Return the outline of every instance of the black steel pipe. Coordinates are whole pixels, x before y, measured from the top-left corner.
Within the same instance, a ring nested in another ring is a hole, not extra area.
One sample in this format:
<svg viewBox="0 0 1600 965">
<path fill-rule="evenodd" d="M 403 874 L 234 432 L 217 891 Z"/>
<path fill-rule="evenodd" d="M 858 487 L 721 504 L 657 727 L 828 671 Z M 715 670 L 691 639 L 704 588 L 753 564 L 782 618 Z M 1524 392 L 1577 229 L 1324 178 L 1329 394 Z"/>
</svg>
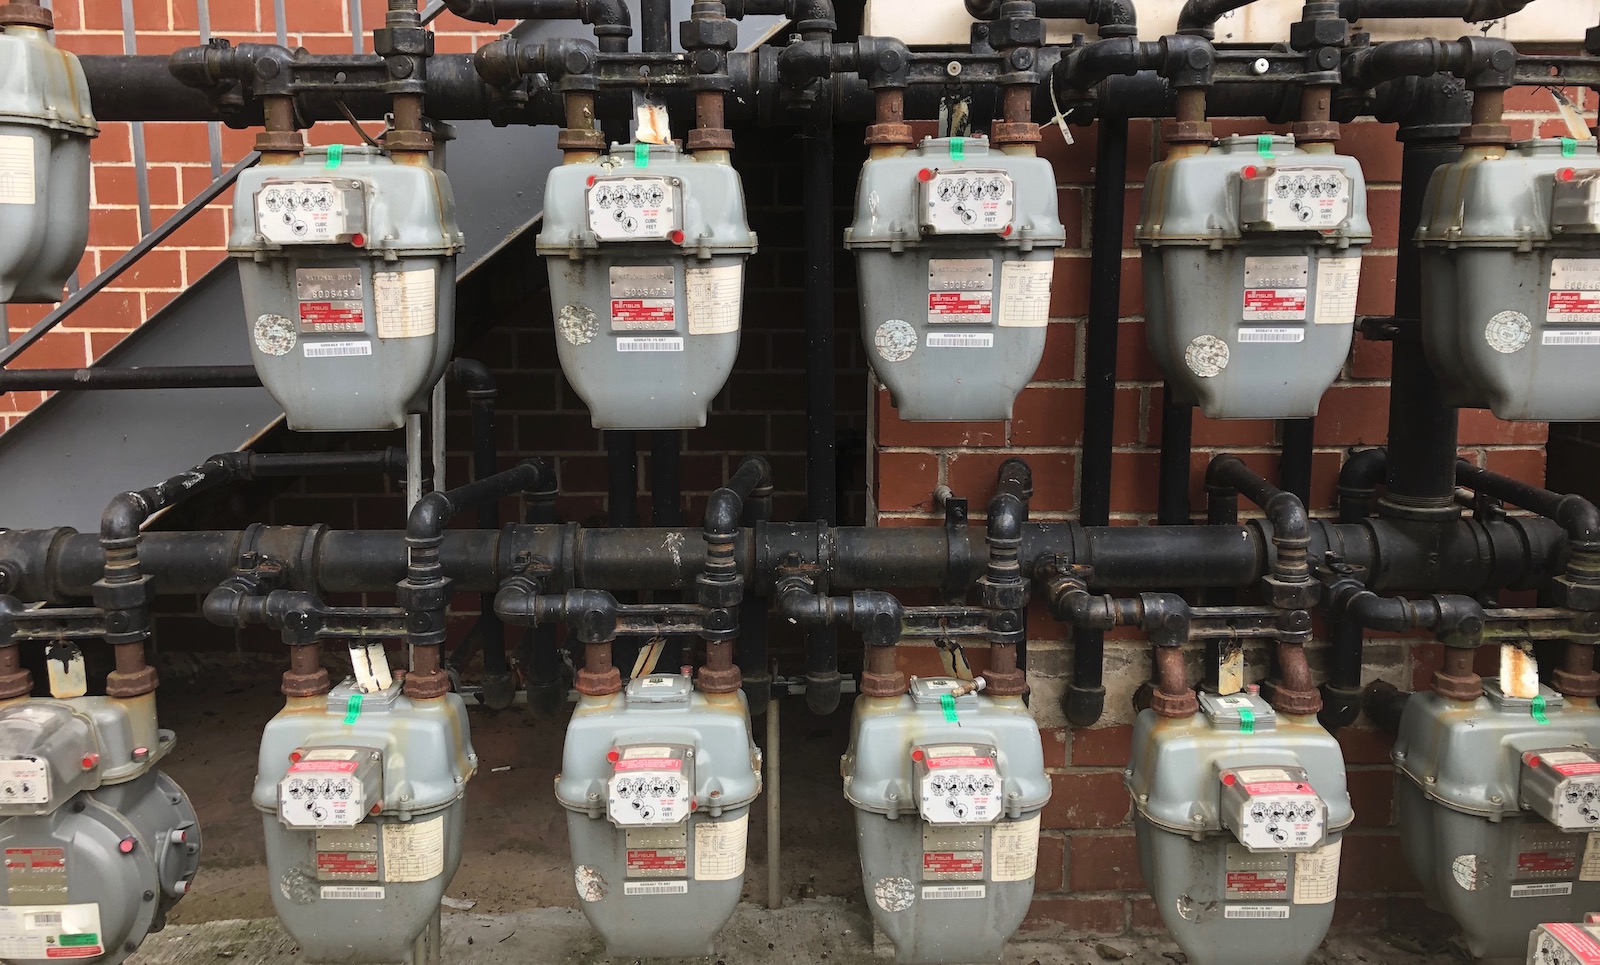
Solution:
<svg viewBox="0 0 1600 965">
<path fill-rule="evenodd" d="M 635 434 L 629 431 L 607 430 L 602 433 L 607 454 L 608 486 L 607 514 L 609 525 L 616 527 L 633 527 L 638 525 L 638 455 Z"/>
<path fill-rule="evenodd" d="M 1185 525 L 1191 522 L 1190 485 L 1190 466 L 1192 451 L 1193 405 L 1175 400 L 1170 382 L 1163 385 L 1161 416 L 1161 432 L 1158 473 L 1158 523 L 1162 525 Z"/>
<path fill-rule="evenodd" d="M 673 50 L 672 25 L 672 0 L 641 0 L 640 32 L 641 40 L 641 49 L 646 52 L 664 52 Z"/>
<path fill-rule="evenodd" d="M 1376 497 L 1376 487 L 1383 482 L 1387 471 L 1387 452 L 1381 446 L 1352 452 L 1341 468 L 1338 478 L 1338 505 L 1340 522 L 1353 523 L 1370 517 L 1374 509 Z"/>
<path fill-rule="evenodd" d="M 1354 723 L 1362 709 L 1361 679 L 1364 660 L 1364 630 L 1357 620 L 1330 613 L 1328 630 L 1330 639 L 1329 676 L 1320 689 L 1324 703 L 1318 719 L 1326 729 L 1332 731 Z M 1377 486 L 1383 481 L 1387 463 L 1386 451 L 1381 448 L 1369 448 L 1352 453 L 1341 468 L 1338 480 L 1339 522 L 1354 525 L 1371 517 L 1374 508 Z"/>
<path fill-rule="evenodd" d="M 803 297 L 807 346 L 806 369 L 806 402 L 807 424 L 806 474 L 807 517 L 829 527 L 837 522 L 837 433 L 834 346 L 835 322 L 834 223 L 834 135 L 831 99 L 819 98 L 812 118 L 803 134 L 803 197 L 808 216 L 804 219 L 803 241 L 806 269 Z M 831 625 L 817 625 L 805 629 L 806 675 L 806 703 L 811 712 L 825 716 L 838 708 L 841 691 L 837 629 Z M 833 587 L 824 580 L 818 591 L 828 593 Z"/>
<path fill-rule="evenodd" d="M 1590 501 L 1574 494 L 1561 494 L 1478 467 L 1459 458 L 1456 464 L 1456 481 L 1463 487 L 1538 514 L 1561 525 L 1567 534 L 1569 546 L 1591 544 L 1600 539 L 1600 510 Z"/>
<path fill-rule="evenodd" d="M 1137 16 L 1132 0 L 1033 0 L 1037 16 L 1046 19 L 1066 19 L 1083 20 L 1100 27 L 1100 36 L 1134 35 L 1137 31 Z M 965 0 L 966 11 L 976 20 L 993 21 L 1000 18 L 1003 0 Z"/>
<path fill-rule="evenodd" d="M 262 383 L 253 366 L 175 366 L 171 367 L 137 367 L 129 368 L 97 367 L 74 369 L 36 369 L 16 370 L 0 369 L 0 393 L 12 391 L 53 391 L 261 387 Z"/>
<path fill-rule="evenodd" d="M 448 11 L 461 18 L 475 22 L 492 24 L 508 20 L 574 20 L 593 26 L 609 28 L 628 28 L 618 34 L 625 37 L 631 35 L 631 14 L 626 0 L 443 0 Z"/>
<path fill-rule="evenodd" d="M 562 660 L 557 638 L 557 628 L 551 624 L 523 629 L 523 638 L 518 648 L 519 662 L 526 669 L 525 688 L 530 712 L 539 719 L 550 720 L 558 718 L 565 707 L 567 689 L 562 680 Z M 546 487 L 527 493 L 525 523 L 538 526 L 554 525 L 557 521 L 555 506 L 559 491 L 552 480 Z"/>
<path fill-rule="evenodd" d="M 1281 440 L 1279 478 L 1281 487 L 1298 498 L 1305 507 L 1311 506 L 1310 491 L 1312 476 L 1315 418 L 1281 420 Z"/>
<path fill-rule="evenodd" d="M 1523 9 L 1530 0 L 1340 0 L 1339 11 L 1342 19 L 1352 22 L 1368 19 L 1389 19 L 1458 18 L 1467 22 L 1478 22 L 1502 18 Z"/>
</svg>

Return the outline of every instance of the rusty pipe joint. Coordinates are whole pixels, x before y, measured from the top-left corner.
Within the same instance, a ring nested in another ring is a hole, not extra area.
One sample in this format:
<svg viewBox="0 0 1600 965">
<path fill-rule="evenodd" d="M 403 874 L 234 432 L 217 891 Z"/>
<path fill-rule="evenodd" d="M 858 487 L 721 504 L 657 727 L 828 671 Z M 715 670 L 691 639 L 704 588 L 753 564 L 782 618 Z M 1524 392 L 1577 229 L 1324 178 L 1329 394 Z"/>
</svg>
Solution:
<svg viewBox="0 0 1600 965">
<path fill-rule="evenodd" d="M 1071 626 L 1108 631 L 1118 625 L 1116 617 L 1116 601 L 1112 596 L 1090 594 L 1088 587 L 1089 572 L 1086 568 L 1067 565 L 1054 555 L 1045 555 L 1035 562 L 1035 578 L 1045 591 L 1047 604 L 1054 618 Z"/>
<path fill-rule="evenodd" d="M 179 49 L 169 57 L 168 70 L 178 80 L 188 86 L 203 89 L 221 86 L 231 82 L 245 85 L 255 96 L 292 96 L 296 53 L 287 47 L 274 44 L 247 43 L 235 45 L 219 37 L 206 44 Z"/>
</svg>

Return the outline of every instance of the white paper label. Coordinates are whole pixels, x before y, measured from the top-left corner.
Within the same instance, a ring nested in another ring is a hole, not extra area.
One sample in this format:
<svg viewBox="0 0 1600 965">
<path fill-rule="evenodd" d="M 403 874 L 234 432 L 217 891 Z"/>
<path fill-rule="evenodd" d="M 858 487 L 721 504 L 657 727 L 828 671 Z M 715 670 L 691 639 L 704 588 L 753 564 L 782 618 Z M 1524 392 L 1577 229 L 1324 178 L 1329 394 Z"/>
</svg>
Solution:
<svg viewBox="0 0 1600 965">
<path fill-rule="evenodd" d="M 0 960 L 13 961 L 20 959 L 91 959 L 104 955 L 99 912 L 96 903 L 53 906 L 0 906 Z"/>
<path fill-rule="evenodd" d="M 45 761 L 32 759 L 0 760 L 0 803 L 37 805 L 48 803 L 50 793 L 48 777 L 48 766 Z"/>
<path fill-rule="evenodd" d="M 1296 853 L 1294 857 L 1294 883 L 1292 901 L 1297 904 L 1325 904 L 1335 901 L 1342 843 L 1333 843 L 1311 852 Z"/>
<path fill-rule="evenodd" d="M 390 882 L 417 882 L 430 880 L 442 874 L 444 866 L 444 819 L 442 815 L 431 818 L 409 822 L 384 823 L 383 828 L 384 880 Z"/>
<path fill-rule="evenodd" d="M 370 341 L 363 340 L 359 341 L 325 341 L 313 342 L 309 341 L 302 343 L 305 358 L 326 358 L 368 356 L 372 356 L 372 345 Z"/>
<path fill-rule="evenodd" d="M 745 871 L 748 813 L 736 819 L 723 821 L 708 820 L 696 825 L 694 836 L 695 857 L 694 864 L 694 879 L 708 881 L 723 881 L 741 878 Z"/>
<path fill-rule="evenodd" d="M 54 653 L 47 657 L 47 663 L 50 691 L 52 696 L 58 699 L 67 699 L 87 695 L 86 664 L 81 651 L 75 646 L 68 647 L 63 646 L 55 649 L 65 656 L 65 660 L 58 658 Z"/>
<path fill-rule="evenodd" d="M 1238 905 L 1230 904 L 1225 907 L 1225 919 L 1286 919 L 1290 917 L 1290 905 Z"/>
<path fill-rule="evenodd" d="M 684 352 L 684 337 L 673 337 L 620 337 L 616 339 L 617 349 L 621 353 Z"/>
<path fill-rule="evenodd" d="M 1313 324 L 1353 324 L 1355 318 L 1361 263 L 1360 257 L 1346 258 L 1325 257 L 1317 260 L 1316 306 L 1313 317 Z"/>
<path fill-rule="evenodd" d="M 1044 327 L 1048 323 L 1050 298 L 1054 264 L 1052 260 L 1039 261 L 1007 261 L 1002 264 L 999 294 L 1000 301 L 998 323 L 999 327 L 1018 327 L 1025 328 Z"/>
<path fill-rule="evenodd" d="M 688 894 L 688 883 L 685 879 L 671 881 L 649 881 L 627 882 L 624 886 L 624 895 L 631 896 L 675 895 Z"/>
<path fill-rule="evenodd" d="M 1566 896 L 1571 894 L 1573 889 L 1573 882 L 1560 882 L 1535 883 L 1527 884 L 1514 884 L 1511 888 L 1511 898 Z"/>
<path fill-rule="evenodd" d="M 34 140 L 27 136 L 6 135 L 0 137 L 0 204 L 34 205 L 36 200 Z"/>
<path fill-rule="evenodd" d="M 1600 832 L 1591 832 L 1586 837 L 1586 842 L 1580 866 L 1579 880 L 1585 882 L 1600 881 Z"/>
<path fill-rule="evenodd" d="M 1304 329 L 1295 327 L 1241 327 L 1237 332 L 1237 342 L 1242 343 L 1299 343 L 1304 341 L 1305 335 Z"/>
<path fill-rule="evenodd" d="M 320 890 L 320 897 L 325 900 L 384 900 L 386 892 L 383 886 L 335 886 L 323 885 Z"/>
<path fill-rule="evenodd" d="M 925 342 L 929 348 L 965 348 L 988 349 L 994 346 L 994 337 L 992 333 L 972 333 L 928 332 Z"/>
<path fill-rule="evenodd" d="M 1547 346 L 1585 346 L 1600 345 L 1600 330 L 1545 330 L 1541 334 L 1541 344 Z"/>
<path fill-rule="evenodd" d="M 378 693 L 389 688 L 393 682 L 384 644 L 380 642 L 353 645 L 350 649 L 351 662 L 358 688 L 364 693 L 369 694 Z"/>
<path fill-rule="evenodd" d="M 921 899 L 929 900 L 981 899 L 986 897 L 986 885 L 924 885 L 921 889 Z"/>
<path fill-rule="evenodd" d="M 397 272 L 376 272 L 373 277 L 373 290 L 378 338 L 412 338 L 432 335 L 436 330 L 436 273 L 434 268 Z"/>
<path fill-rule="evenodd" d="M 1566 324 L 1600 324 L 1600 259 L 1579 259 L 1557 258 L 1552 261 L 1546 320 L 1551 323 Z"/>
<path fill-rule="evenodd" d="M 689 335 L 717 335 L 737 332 L 740 326 L 743 283 L 743 266 L 739 264 L 717 267 L 687 269 L 685 284 Z"/>
<path fill-rule="evenodd" d="M 1040 816 L 1036 814 L 1026 820 L 1016 821 L 1003 821 L 994 826 L 991 839 L 992 847 L 991 878 L 996 882 L 1022 881 L 1033 878 L 1036 872 L 1040 829 Z"/>
</svg>

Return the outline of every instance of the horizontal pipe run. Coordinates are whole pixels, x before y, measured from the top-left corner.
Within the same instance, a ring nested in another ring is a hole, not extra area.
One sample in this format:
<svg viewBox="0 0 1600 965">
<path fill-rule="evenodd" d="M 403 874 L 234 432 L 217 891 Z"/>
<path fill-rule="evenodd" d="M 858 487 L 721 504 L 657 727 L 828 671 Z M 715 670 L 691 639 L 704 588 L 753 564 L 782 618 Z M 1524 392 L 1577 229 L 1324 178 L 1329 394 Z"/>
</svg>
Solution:
<svg viewBox="0 0 1600 965">
<path fill-rule="evenodd" d="M 253 366 L 166 366 L 158 367 L 0 370 L 0 393 L 15 391 L 54 391 L 211 388 L 238 388 L 259 387 L 263 384 Z"/>
</svg>

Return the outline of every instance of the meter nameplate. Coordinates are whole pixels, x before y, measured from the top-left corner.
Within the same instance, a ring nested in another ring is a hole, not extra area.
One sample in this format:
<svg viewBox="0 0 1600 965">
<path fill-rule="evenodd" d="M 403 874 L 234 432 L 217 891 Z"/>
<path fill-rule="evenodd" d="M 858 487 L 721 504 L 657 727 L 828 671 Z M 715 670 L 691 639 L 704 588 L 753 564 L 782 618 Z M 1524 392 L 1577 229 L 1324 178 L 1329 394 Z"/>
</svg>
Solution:
<svg viewBox="0 0 1600 965">
<path fill-rule="evenodd" d="M 279 244 L 301 244 L 347 242 L 364 229 L 364 201 L 360 183 L 322 179 L 267 181 L 256 195 L 255 210 L 257 229 L 266 240 Z"/>
<path fill-rule="evenodd" d="M 377 826 L 367 823 L 348 828 L 319 829 L 315 833 L 316 861 L 316 877 L 318 881 L 378 880 L 379 832 Z"/>
<path fill-rule="evenodd" d="M 1288 884 L 1291 856 L 1288 852 L 1273 852 L 1255 853 L 1239 844 L 1229 844 L 1226 851 L 1225 864 L 1225 899 L 1229 901 L 1270 902 L 1287 902 L 1289 893 Z"/>
<path fill-rule="evenodd" d="M 1308 851 L 1320 845 L 1325 837 L 1326 805 L 1309 782 L 1305 771 L 1297 767 L 1245 767 L 1225 769 L 1222 773 L 1221 824 L 1233 832 L 1243 846 L 1252 851 Z"/>
<path fill-rule="evenodd" d="M 933 170 L 927 181 L 921 182 L 919 197 L 922 230 L 929 234 L 998 234 L 1006 232 L 1013 220 L 1015 205 L 1013 180 L 1006 172 L 997 170 L 954 169 L 946 171 Z"/>
<path fill-rule="evenodd" d="M 608 816 L 618 826 L 669 825 L 689 818 L 692 784 L 691 762 L 688 748 L 681 745 L 632 745 L 618 748 L 613 763 L 614 773 L 608 783 Z"/>
<path fill-rule="evenodd" d="M 675 311 L 677 288 L 677 274 L 673 266 L 618 266 L 609 268 L 611 325 L 613 331 L 673 331 L 676 327 Z"/>
<path fill-rule="evenodd" d="M 69 894 L 66 852 L 65 848 L 7 848 L 4 852 L 5 880 L 4 901 L 10 904 L 34 904 L 67 899 Z"/>
<path fill-rule="evenodd" d="M 1306 316 L 1309 269 L 1309 256 L 1246 257 L 1245 263 L 1242 317 L 1245 322 L 1304 321 Z"/>
<path fill-rule="evenodd" d="M 681 189 L 676 179 L 664 177 L 620 177 L 597 179 L 587 190 L 588 225 L 599 241 L 667 241 L 681 226 L 680 197 Z"/>
<path fill-rule="evenodd" d="M 994 264 L 992 259 L 929 259 L 928 323 L 933 324 L 990 324 L 993 317 Z"/>
<path fill-rule="evenodd" d="M 1600 259 L 1554 258 L 1551 269 L 1546 321 L 1553 324 L 1600 324 Z"/>
<path fill-rule="evenodd" d="M 382 753 L 376 749 L 355 747 L 307 749 L 290 767 L 279 783 L 279 819 L 288 827 L 308 828 L 353 827 L 365 819 L 373 807 L 379 804 L 382 791 Z"/>
<path fill-rule="evenodd" d="M 1561 922 L 1538 925 L 1531 936 L 1528 961 L 1543 965 L 1600 965 L 1600 926 L 1595 925 Z"/>
<path fill-rule="evenodd" d="M 41 805 L 49 803 L 50 795 L 48 763 L 42 759 L 20 758 L 0 761 L 0 814 L 10 805 Z"/>
<path fill-rule="evenodd" d="M 1538 813 L 1555 826 L 1570 831 L 1600 829 L 1600 752 L 1587 748 L 1570 747 L 1526 752 L 1522 757 L 1520 795 L 1522 805 Z"/>
<path fill-rule="evenodd" d="M 1270 230 L 1324 230 L 1337 228 L 1349 219 L 1352 207 L 1351 182 L 1344 172 L 1336 168 L 1297 167 L 1281 169 L 1270 169 L 1253 178 L 1241 178 L 1240 222 L 1247 227 Z"/>
<path fill-rule="evenodd" d="M 934 824 L 988 824 L 1001 815 L 1001 782 L 992 745 L 923 745 L 916 750 L 922 754 L 916 765 L 919 809 L 924 820 Z"/>
<path fill-rule="evenodd" d="M 663 827 L 631 827 L 624 829 L 626 853 L 626 877 L 630 879 L 673 878 L 686 878 L 688 873 L 687 852 L 688 823 L 681 822 Z"/>
<path fill-rule="evenodd" d="M 295 270 L 296 293 L 299 305 L 299 330 L 303 333 L 362 333 L 365 329 L 363 306 L 363 282 L 361 268 L 299 268 Z"/>
<path fill-rule="evenodd" d="M 1587 839 L 1584 833 L 1568 833 L 1537 822 L 1524 822 L 1518 834 L 1513 867 L 1509 869 L 1509 893 L 1512 898 L 1565 896 L 1573 893 L 1574 884 L 1580 873 L 1580 863 Z"/>
<path fill-rule="evenodd" d="M 935 881 L 985 880 L 985 855 L 988 843 L 989 828 L 983 825 L 943 826 L 923 824 L 923 846 L 922 881 Z"/>
</svg>

